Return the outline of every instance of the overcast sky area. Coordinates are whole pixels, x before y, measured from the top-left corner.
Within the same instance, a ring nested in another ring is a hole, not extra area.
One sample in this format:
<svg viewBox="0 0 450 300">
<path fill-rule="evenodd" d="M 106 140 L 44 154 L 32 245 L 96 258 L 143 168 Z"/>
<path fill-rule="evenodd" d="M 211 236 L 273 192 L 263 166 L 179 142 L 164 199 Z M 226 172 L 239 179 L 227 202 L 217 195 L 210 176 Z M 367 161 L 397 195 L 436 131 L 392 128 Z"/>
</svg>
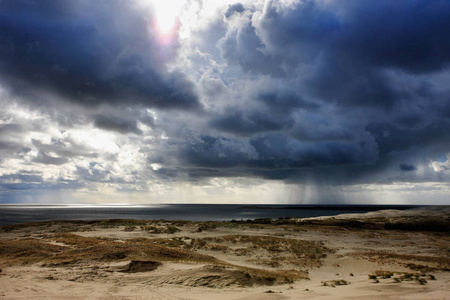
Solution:
<svg viewBox="0 0 450 300">
<path fill-rule="evenodd" d="M 344 0 L 215 1 L 211 0 L 0 0 L 0 203 L 201 203 L 372 204 L 450 204 L 450 0 L 371 1 Z"/>
</svg>

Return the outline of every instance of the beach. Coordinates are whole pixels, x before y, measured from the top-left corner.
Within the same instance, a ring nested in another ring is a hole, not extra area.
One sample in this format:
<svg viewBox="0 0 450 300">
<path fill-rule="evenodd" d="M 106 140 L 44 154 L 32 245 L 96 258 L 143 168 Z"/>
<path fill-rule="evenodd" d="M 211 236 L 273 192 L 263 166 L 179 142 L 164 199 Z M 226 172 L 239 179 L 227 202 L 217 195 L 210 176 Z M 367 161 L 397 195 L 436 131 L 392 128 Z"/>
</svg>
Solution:
<svg viewBox="0 0 450 300">
<path fill-rule="evenodd" d="M 305 299 L 450 299 L 450 207 L 435 207 L 403 210 L 387 210 L 358 214 L 348 214 L 329 217 L 264 219 L 224 222 L 194 221 L 138 220 L 117 219 L 90 221 L 50 221 L 0 226 L 0 299 L 212 299 L 216 300 Z"/>
</svg>

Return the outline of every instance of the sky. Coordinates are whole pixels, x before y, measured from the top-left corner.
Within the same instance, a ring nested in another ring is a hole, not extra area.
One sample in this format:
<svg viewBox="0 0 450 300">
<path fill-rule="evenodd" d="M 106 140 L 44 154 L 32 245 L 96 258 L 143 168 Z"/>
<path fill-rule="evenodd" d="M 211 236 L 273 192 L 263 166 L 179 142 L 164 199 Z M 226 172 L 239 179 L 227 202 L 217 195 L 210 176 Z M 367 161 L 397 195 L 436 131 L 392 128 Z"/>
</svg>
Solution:
<svg viewBox="0 0 450 300">
<path fill-rule="evenodd" d="M 194 203 L 329 204 L 450 204 L 450 1 L 446 0 L 281 0 L 251 1 L 178 0 L 0 0 L 0 203 L 115 203 L 119 204 Z"/>
</svg>

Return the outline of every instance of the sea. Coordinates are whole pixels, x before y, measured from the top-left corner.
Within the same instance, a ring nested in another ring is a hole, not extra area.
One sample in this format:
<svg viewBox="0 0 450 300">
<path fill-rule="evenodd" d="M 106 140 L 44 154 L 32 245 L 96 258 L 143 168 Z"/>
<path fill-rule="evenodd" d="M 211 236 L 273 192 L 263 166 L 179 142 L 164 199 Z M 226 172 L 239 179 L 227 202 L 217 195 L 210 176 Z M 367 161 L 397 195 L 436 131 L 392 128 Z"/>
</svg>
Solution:
<svg viewBox="0 0 450 300">
<path fill-rule="evenodd" d="M 409 209 L 419 207 L 410 205 L 242 205 L 208 204 L 153 204 L 151 205 L 0 205 L 0 226 L 4 225 L 33 222 L 59 220 L 93 220 L 116 219 L 163 220 L 211 221 L 252 220 L 266 218 L 274 219 L 285 218 L 302 218 L 322 216 L 332 216 L 347 213 L 361 213 L 385 209 Z"/>
</svg>

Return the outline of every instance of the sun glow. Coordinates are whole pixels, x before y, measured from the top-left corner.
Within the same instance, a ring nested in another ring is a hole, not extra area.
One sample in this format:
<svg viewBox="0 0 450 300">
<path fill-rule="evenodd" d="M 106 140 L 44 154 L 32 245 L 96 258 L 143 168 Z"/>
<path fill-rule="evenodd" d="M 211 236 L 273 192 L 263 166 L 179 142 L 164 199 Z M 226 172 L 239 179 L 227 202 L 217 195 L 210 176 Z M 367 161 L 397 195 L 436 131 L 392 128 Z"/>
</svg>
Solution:
<svg viewBox="0 0 450 300">
<path fill-rule="evenodd" d="M 178 26 L 179 18 L 182 8 L 185 2 L 181 0 L 166 0 L 164 1 L 152 1 L 152 7 L 154 11 L 155 21 L 155 25 L 158 32 L 161 36 L 166 36 L 174 34 Z"/>
<path fill-rule="evenodd" d="M 138 9 L 148 10 L 149 14 L 152 18 L 151 28 L 152 32 L 157 33 L 160 44 L 171 44 L 176 39 L 184 40 L 190 37 L 191 32 L 195 31 L 205 25 L 221 11 L 224 11 L 228 5 L 236 2 L 232 0 L 215 1 L 217 0 L 188 1 L 184 0 L 134 0 L 137 5 Z M 246 2 L 244 0 L 240 2 Z"/>
</svg>

